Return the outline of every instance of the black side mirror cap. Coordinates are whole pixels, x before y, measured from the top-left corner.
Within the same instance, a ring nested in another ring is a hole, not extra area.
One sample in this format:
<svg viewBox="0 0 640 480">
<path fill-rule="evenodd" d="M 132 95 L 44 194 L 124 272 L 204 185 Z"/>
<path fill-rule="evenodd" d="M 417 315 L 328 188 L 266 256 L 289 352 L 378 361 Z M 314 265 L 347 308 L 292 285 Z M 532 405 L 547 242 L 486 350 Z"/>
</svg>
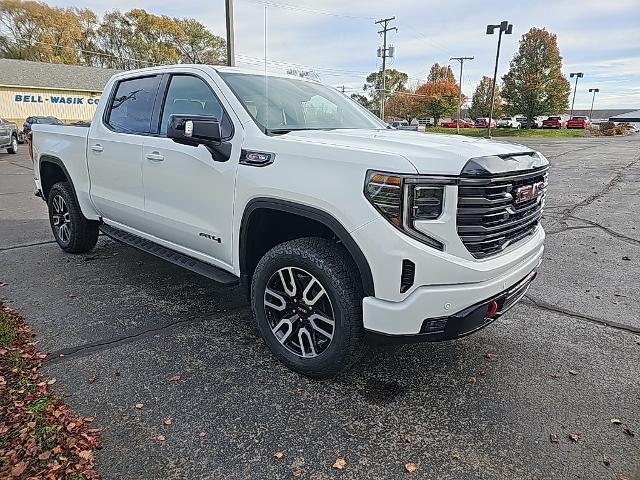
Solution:
<svg viewBox="0 0 640 480">
<path fill-rule="evenodd" d="M 167 132 L 167 137 L 178 143 L 193 146 L 204 145 L 208 147 L 219 146 L 222 142 L 222 134 L 219 120 L 213 116 L 197 115 L 183 115 L 175 114 L 170 116 Z"/>
</svg>

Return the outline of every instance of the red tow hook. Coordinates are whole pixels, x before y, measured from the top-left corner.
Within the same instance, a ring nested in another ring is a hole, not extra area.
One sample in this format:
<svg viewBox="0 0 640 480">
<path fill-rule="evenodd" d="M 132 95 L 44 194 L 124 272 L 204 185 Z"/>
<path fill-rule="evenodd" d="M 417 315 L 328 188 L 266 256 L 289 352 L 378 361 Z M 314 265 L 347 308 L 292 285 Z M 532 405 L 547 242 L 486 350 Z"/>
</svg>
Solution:
<svg viewBox="0 0 640 480">
<path fill-rule="evenodd" d="M 498 310 L 498 305 L 496 301 L 492 300 L 488 305 L 486 315 L 487 318 L 493 318 L 496 314 Z"/>
</svg>

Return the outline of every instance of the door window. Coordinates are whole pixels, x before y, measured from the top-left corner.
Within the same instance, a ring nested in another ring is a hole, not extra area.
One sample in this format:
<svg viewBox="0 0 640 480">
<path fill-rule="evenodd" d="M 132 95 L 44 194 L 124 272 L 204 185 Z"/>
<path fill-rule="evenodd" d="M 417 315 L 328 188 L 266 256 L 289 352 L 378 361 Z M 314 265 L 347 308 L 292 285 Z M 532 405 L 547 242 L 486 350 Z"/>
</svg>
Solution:
<svg viewBox="0 0 640 480">
<path fill-rule="evenodd" d="M 158 87 L 159 76 L 152 76 L 121 81 L 118 85 L 109 110 L 108 125 L 118 132 L 131 133 L 146 134 L 150 133 L 151 118 Z"/>
<path fill-rule="evenodd" d="M 174 75 L 171 79 L 167 93 L 162 115 L 160 129 L 160 135 L 166 135 L 169 122 L 170 116 L 174 114 L 212 116 L 219 120 L 221 127 L 222 137 L 227 138 L 231 136 L 232 127 L 229 119 L 225 114 L 222 106 L 218 99 L 207 84 L 201 79 L 197 77 L 188 75 Z"/>
</svg>

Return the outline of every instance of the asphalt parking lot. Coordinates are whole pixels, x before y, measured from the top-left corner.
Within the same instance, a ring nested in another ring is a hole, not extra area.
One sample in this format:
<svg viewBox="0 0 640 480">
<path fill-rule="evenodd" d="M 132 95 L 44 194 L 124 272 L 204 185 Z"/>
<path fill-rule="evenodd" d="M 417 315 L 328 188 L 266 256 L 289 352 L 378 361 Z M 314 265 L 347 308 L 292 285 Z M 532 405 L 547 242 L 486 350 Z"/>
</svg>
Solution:
<svg viewBox="0 0 640 480">
<path fill-rule="evenodd" d="M 250 311 L 238 289 L 223 289 L 200 277 L 102 237 L 93 252 L 78 256 L 65 255 L 53 242 L 43 201 L 33 196 L 32 169 L 24 147 L 19 155 L 0 154 L 0 283 L 0 298 L 24 315 L 36 332 L 40 350 L 50 354 L 45 369 L 69 404 L 80 414 L 96 417 L 97 426 L 104 429 L 104 445 L 98 456 L 98 469 L 106 479 L 256 479 L 293 478 L 294 469 L 305 478 L 393 479 L 409 477 L 403 465 L 411 461 L 418 466 L 411 479 L 639 479 L 640 471 L 640 135 L 622 138 L 527 139 L 523 142 L 545 153 L 552 165 L 544 225 L 548 233 L 544 264 L 526 299 L 496 323 L 476 334 L 455 342 L 374 349 L 357 368 L 332 381 L 311 381 L 287 370 L 271 356 L 252 328 Z M 338 456 L 348 461 L 344 471 L 331 468 Z M 273 457 L 275 451 L 285 452 L 280 460 Z M 560 442 L 550 442 L 550 434 L 556 434 Z"/>
</svg>

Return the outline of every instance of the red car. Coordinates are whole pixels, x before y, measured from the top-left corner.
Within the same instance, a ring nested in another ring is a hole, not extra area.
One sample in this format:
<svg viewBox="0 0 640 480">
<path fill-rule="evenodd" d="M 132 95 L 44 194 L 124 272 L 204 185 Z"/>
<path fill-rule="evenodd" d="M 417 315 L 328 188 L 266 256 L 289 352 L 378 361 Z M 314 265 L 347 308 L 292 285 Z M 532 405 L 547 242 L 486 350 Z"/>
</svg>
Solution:
<svg viewBox="0 0 640 480">
<path fill-rule="evenodd" d="M 440 124 L 441 127 L 448 128 L 456 128 L 458 124 L 458 120 L 456 119 L 452 119 L 454 120 L 446 121 L 442 121 Z M 460 128 L 475 128 L 475 125 L 473 121 L 469 120 L 465 120 L 461 119 L 460 122 Z"/>
<path fill-rule="evenodd" d="M 586 129 L 591 128 L 591 122 L 589 118 L 585 116 L 574 116 L 566 123 L 566 128 L 571 129 Z"/>
<path fill-rule="evenodd" d="M 475 121 L 475 127 L 478 128 L 487 128 L 489 121 L 488 117 L 483 117 L 485 118 L 477 118 Z M 491 128 L 496 128 L 497 126 L 495 119 L 491 119 Z"/>
<path fill-rule="evenodd" d="M 551 116 L 542 122 L 542 128 L 553 128 L 560 129 L 565 128 L 567 124 L 566 120 L 562 119 L 562 117 L 558 116 Z"/>
</svg>

